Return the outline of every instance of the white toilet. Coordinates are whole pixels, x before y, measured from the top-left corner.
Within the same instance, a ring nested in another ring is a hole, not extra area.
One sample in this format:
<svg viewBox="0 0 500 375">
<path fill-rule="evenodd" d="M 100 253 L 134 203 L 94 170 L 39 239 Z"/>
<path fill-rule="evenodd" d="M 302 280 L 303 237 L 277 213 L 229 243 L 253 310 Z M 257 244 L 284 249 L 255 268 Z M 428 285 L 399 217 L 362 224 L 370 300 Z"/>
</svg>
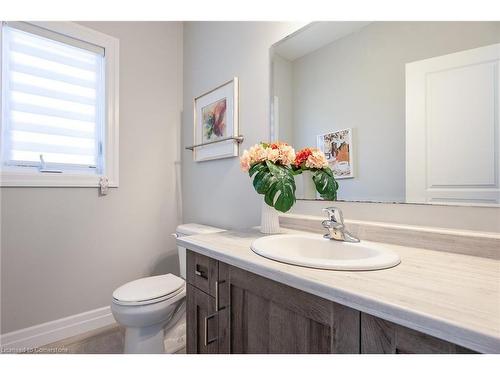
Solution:
<svg viewBox="0 0 500 375">
<path fill-rule="evenodd" d="M 186 288 L 184 279 L 186 278 L 186 248 L 178 247 L 179 262 L 181 278 L 172 274 L 161 275 L 143 278 L 125 284 L 113 291 L 113 297 L 111 308 L 114 317 L 117 322 L 126 328 L 124 353 L 165 353 L 165 334 L 169 335 L 169 331 L 182 336 L 177 338 L 169 337 L 166 342 L 183 342 L 185 335 L 185 304 Z M 178 237 L 197 234 L 221 232 L 223 229 L 197 224 L 184 224 L 178 226 L 175 235 Z M 177 351 L 182 348 L 175 348 L 169 351 L 167 347 L 167 352 Z"/>
</svg>

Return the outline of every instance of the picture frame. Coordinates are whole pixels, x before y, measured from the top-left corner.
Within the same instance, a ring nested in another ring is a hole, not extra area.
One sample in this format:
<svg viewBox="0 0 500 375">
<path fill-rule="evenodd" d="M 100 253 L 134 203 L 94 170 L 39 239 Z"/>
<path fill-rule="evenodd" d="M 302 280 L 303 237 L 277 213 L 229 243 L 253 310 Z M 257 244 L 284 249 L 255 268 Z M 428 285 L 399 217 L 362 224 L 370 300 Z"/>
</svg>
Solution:
<svg viewBox="0 0 500 375">
<path fill-rule="evenodd" d="M 238 76 L 194 98 L 193 103 L 194 114 L 193 133 L 194 137 L 193 160 L 198 162 L 239 156 L 239 143 L 237 139 L 239 136 L 239 102 L 238 97 L 239 87 Z"/>
<path fill-rule="evenodd" d="M 317 136 L 317 147 L 324 153 L 333 172 L 335 179 L 355 178 L 354 162 L 354 155 L 353 132 L 353 128 L 346 128 L 323 134 Z"/>
</svg>

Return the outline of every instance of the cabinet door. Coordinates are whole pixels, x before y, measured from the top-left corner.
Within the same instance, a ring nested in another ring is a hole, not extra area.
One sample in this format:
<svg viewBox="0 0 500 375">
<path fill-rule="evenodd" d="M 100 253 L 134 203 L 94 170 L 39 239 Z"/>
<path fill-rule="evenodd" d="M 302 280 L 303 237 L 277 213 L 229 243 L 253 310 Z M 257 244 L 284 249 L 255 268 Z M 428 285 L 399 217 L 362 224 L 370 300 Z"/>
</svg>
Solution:
<svg viewBox="0 0 500 375">
<path fill-rule="evenodd" d="M 436 354 L 459 353 L 475 353 L 470 350 L 451 343 L 428 335 L 384 320 L 367 314 L 361 313 L 361 349 L 362 353 L 371 354 Z"/>
<path fill-rule="evenodd" d="M 359 312 L 279 283 L 219 262 L 219 304 L 221 308 L 228 303 L 229 307 L 219 311 L 219 348 L 221 352 L 229 353 L 359 353 L 359 337 L 360 317 Z"/>
<path fill-rule="evenodd" d="M 192 285 L 187 284 L 187 304 L 186 313 L 187 335 L 187 354 L 205 354 L 203 353 L 213 354 L 218 353 L 218 317 L 215 311 L 215 299 Z"/>
</svg>

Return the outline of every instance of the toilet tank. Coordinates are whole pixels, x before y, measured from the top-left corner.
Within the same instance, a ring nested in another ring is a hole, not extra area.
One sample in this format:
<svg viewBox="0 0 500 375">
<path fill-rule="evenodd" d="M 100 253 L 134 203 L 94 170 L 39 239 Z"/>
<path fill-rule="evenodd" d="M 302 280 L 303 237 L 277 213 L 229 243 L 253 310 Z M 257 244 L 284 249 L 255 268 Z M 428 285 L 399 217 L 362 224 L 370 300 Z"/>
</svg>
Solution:
<svg viewBox="0 0 500 375">
<path fill-rule="evenodd" d="M 214 227 L 195 223 L 189 223 L 177 226 L 175 235 L 177 238 L 180 237 L 193 235 L 200 234 L 204 234 L 222 232 L 226 230 Z M 178 246 L 178 251 L 180 272 L 180 276 L 184 279 L 186 279 L 186 248 Z"/>
</svg>

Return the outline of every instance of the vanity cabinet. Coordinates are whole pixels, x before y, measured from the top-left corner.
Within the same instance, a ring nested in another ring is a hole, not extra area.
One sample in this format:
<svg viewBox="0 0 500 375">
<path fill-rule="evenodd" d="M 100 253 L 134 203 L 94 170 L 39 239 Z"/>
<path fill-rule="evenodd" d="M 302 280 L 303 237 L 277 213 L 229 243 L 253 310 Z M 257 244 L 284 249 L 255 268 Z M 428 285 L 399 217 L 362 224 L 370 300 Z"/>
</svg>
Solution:
<svg viewBox="0 0 500 375">
<path fill-rule="evenodd" d="M 226 264 L 219 262 L 219 286 L 220 308 L 223 313 L 219 319 L 219 329 L 221 344 L 225 353 L 359 353 L 359 312 L 313 295 Z"/>
<path fill-rule="evenodd" d="M 188 250 L 187 257 L 187 353 L 379 353 L 470 353 L 471 351 L 456 345 L 387 321 L 274 281 Z"/>
<path fill-rule="evenodd" d="M 366 354 L 460 354 L 473 353 L 475 352 L 457 345 L 393 323 L 361 312 L 361 353 Z"/>
<path fill-rule="evenodd" d="M 195 253 L 187 250 L 187 353 L 359 353 L 360 349 L 359 335 L 360 313 L 355 310 L 257 275 Z"/>
</svg>

